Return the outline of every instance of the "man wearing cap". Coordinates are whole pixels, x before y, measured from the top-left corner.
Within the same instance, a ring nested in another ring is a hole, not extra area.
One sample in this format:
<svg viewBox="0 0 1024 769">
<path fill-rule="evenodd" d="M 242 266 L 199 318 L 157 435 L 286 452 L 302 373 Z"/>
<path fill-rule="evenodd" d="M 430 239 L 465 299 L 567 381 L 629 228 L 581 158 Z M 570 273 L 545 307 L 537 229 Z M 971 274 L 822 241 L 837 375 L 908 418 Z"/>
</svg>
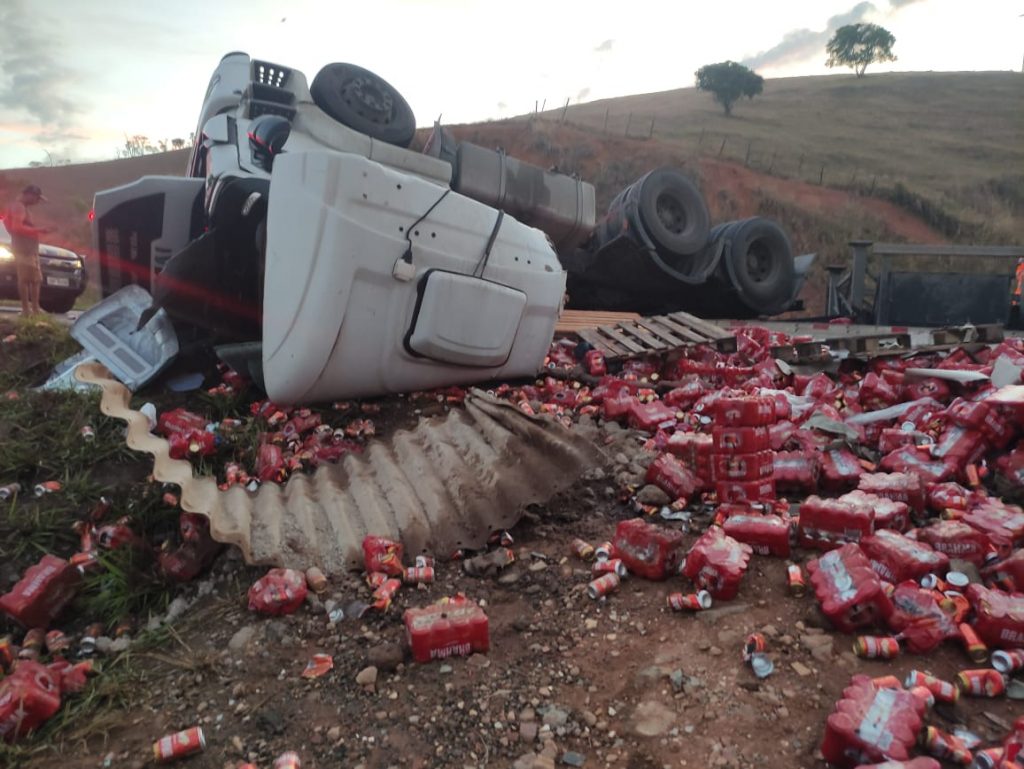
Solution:
<svg viewBox="0 0 1024 769">
<path fill-rule="evenodd" d="M 21 302 L 23 315 L 42 314 L 39 302 L 42 277 L 39 259 L 39 235 L 50 231 L 50 228 L 39 227 L 33 222 L 30 211 L 31 207 L 47 200 L 38 185 L 29 185 L 23 189 L 18 199 L 9 207 L 6 224 L 11 236 L 11 249 L 15 262 L 19 295 Z"/>
</svg>

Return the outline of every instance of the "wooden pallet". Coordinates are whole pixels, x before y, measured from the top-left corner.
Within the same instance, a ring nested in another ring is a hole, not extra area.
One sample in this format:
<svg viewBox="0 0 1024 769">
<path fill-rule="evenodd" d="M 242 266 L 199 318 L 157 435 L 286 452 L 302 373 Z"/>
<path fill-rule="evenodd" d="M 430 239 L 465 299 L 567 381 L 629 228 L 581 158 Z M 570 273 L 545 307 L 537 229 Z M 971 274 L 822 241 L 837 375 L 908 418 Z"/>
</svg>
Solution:
<svg viewBox="0 0 1024 769">
<path fill-rule="evenodd" d="M 607 360 L 613 361 L 669 352 L 680 348 L 703 344 L 711 345 L 721 352 L 735 352 L 737 339 L 726 330 L 712 323 L 683 312 L 677 312 L 666 315 L 642 317 L 609 325 L 603 325 L 591 328 L 580 328 L 576 332 L 579 337 L 603 353 Z"/>
<path fill-rule="evenodd" d="M 1004 327 L 1000 324 L 985 324 L 976 326 L 948 327 L 931 331 L 932 340 L 934 345 L 957 345 L 965 342 L 996 343 L 1004 340 Z"/>
<path fill-rule="evenodd" d="M 912 349 L 910 333 L 889 333 L 887 334 L 877 334 L 828 338 L 824 342 L 832 351 L 845 350 L 852 356 L 868 356 L 880 353 L 905 352 Z"/>
<path fill-rule="evenodd" d="M 635 320 L 641 317 L 638 313 L 624 312 L 573 310 L 564 310 L 556 322 L 555 329 L 555 334 L 576 333 L 581 329 L 594 328 L 605 325 L 611 325 L 626 321 Z"/>
</svg>

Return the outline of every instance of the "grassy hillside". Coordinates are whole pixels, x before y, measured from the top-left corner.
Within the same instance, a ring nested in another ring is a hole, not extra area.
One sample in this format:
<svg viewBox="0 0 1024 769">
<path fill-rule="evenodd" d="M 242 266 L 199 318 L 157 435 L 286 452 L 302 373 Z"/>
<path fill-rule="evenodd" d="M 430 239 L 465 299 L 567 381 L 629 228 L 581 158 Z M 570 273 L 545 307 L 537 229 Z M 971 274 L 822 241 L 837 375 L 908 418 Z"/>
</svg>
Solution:
<svg viewBox="0 0 1024 769">
<path fill-rule="evenodd" d="M 691 88 L 573 105 L 565 112 L 567 121 L 621 137 L 629 124 L 630 135 L 647 136 L 653 119 L 653 138 L 677 144 L 687 151 L 747 162 L 752 167 L 772 174 L 818 182 L 823 165 L 825 186 L 854 187 L 916 210 L 949 237 L 981 241 L 1024 241 L 1024 75 L 1010 72 L 875 73 L 858 80 L 853 74 L 766 80 L 763 95 L 738 103 L 728 119 L 710 95 Z M 561 109 L 545 113 L 548 119 L 561 119 Z"/>
</svg>

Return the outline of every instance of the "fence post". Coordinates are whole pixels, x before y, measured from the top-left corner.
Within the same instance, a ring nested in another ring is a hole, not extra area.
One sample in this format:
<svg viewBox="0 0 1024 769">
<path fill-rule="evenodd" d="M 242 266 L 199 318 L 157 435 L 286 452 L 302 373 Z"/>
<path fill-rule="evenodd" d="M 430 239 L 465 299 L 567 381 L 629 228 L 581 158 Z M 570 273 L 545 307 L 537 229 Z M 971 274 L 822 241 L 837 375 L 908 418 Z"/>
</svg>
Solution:
<svg viewBox="0 0 1024 769">
<path fill-rule="evenodd" d="M 567 97 L 565 104 L 563 108 L 561 119 L 561 124 L 565 122 L 567 110 L 569 105 L 570 98 Z"/>
<path fill-rule="evenodd" d="M 627 119 L 627 125 L 625 131 L 624 136 L 628 138 L 631 124 L 632 113 L 630 112 Z"/>
<path fill-rule="evenodd" d="M 604 124 L 603 133 L 607 134 L 609 114 L 610 112 L 610 108 L 606 108 L 606 112 L 604 120 Z"/>
<path fill-rule="evenodd" d="M 825 167 L 826 166 L 822 165 L 820 170 L 819 177 L 819 186 L 823 186 L 823 176 Z"/>
<path fill-rule="evenodd" d="M 539 101 L 535 99 L 535 107 L 534 114 L 538 114 L 539 112 Z"/>
<path fill-rule="evenodd" d="M 650 139 L 653 137 L 653 133 L 655 122 L 655 116 L 652 116 L 651 121 L 648 138 Z"/>
<path fill-rule="evenodd" d="M 749 161 L 752 144 L 752 140 L 748 140 L 748 145 L 746 151 L 744 162 L 744 166 L 749 166 Z"/>
<path fill-rule="evenodd" d="M 541 106 L 541 111 L 544 111 L 546 108 L 546 98 L 545 98 L 542 103 Z"/>
<path fill-rule="evenodd" d="M 717 156 L 721 157 L 727 142 L 727 137 L 724 137 Z"/>
<path fill-rule="evenodd" d="M 868 194 L 869 196 L 873 194 L 875 187 L 877 177 L 873 176 Z"/>
</svg>

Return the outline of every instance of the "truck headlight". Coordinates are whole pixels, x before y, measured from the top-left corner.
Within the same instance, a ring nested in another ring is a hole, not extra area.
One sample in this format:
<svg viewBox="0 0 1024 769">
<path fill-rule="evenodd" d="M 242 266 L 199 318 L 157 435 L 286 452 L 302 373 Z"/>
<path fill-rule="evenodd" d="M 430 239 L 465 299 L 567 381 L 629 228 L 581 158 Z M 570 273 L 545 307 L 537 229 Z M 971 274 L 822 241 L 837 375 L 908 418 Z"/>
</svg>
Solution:
<svg viewBox="0 0 1024 769">
<path fill-rule="evenodd" d="M 13 254 L 9 248 L 5 245 L 0 245 L 0 261 L 13 259 Z"/>
</svg>

